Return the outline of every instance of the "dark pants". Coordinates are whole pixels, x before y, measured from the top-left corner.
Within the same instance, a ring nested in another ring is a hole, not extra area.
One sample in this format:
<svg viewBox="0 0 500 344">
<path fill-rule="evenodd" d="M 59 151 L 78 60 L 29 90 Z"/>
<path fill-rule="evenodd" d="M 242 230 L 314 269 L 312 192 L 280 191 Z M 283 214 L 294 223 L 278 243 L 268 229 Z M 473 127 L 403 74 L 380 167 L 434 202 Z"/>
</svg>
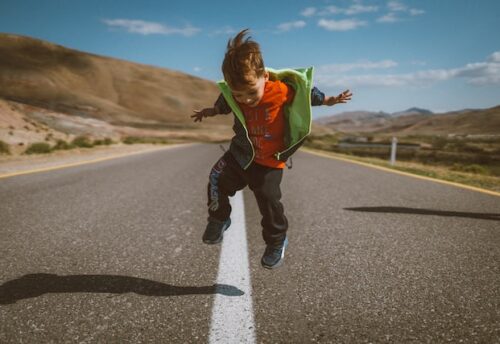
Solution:
<svg viewBox="0 0 500 344">
<path fill-rule="evenodd" d="M 212 169 L 210 174 L 208 186 L 208 196 L 209 218 L 223 221 L 230 217 L 231 209 L 228 196 L 233 196 L 237 191 L 242 189 L 248 185 L 255 195 L 262 218 L 261 224 L 263 229 L 262 233 L 264 241 L 269 245 L 278 245 L 282 243 L 285 238 L 286 232 L 288 228 L 288 221 L 284 214 L 284 209 L 282 203 L 280 202 L 281 196 L 280 184 L 283 176 L 283 169 L 272 168 L 253 163 L 249 166 L 247 170 L 242 169 L 230 152 L 226 152 L 217 162 Z"/>
</svg>

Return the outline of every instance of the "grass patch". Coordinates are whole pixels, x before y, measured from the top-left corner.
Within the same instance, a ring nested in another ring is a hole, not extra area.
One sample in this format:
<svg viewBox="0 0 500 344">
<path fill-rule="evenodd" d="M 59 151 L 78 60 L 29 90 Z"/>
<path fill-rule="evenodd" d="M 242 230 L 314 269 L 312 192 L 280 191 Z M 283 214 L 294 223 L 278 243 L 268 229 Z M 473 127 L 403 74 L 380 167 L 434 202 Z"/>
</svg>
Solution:
<svg viewBox="0 0 500 344">
<path fill-rule="evenodd" d="M 25 154 L 46 154 L 52 152 L 52 148 L 51 147 L 48 143 L 42 142 L 37 142 L 28 146 L 28 147 L 24 153 Z"/>
<path fill-rule="evenodd" d="M 159 137 L 144 137 L 128 136 L 123 139 L 122 142 L 126 144 L 167 144 L 169 143 L 167 139 Z"/>
<path fill-rule="evenodd" d="M 63 140 L 59 139 L 56 142 L 55 147 L 54 145 L 53 150 L 67 150 L 75 148 L 76 146 Z"/>
<path fill-rule="evenodd" d="M 86 148 L 92 148 L 94 145 L 87 136 L 79 136 L 75 138 L 74 138 L 72 142 L 73 145 L 77 147 Z"/>
<path fill-rule="evenodd" d="M 103 145 L 110 145 L 114 143 L 110 138 L 104 138 L 106 139 L 102 139 L 94 140 L 93 144 L 96 146 Z"/>
<path fill-rule="evenodd" d="M 473 173 L 462 171 L 455 171 L 448 167 L 442 166 L 435 166 L 427 165 L 416 162 L 410 162 L 398 161 L 395 166 L 390 165 L 389 161 L 376 158 L 361 157 L 350 155 L 336 153 L 319 149 L 307 148 L 309 150 L 325 153 L 332 156 L 366 163 L 400 171 L 428 177 L 462 184 L 481 188 L 493 191 L 500 192 L 500 177 Z M 470 169 L 475 170 L 476 166 Z"/>
<path fill-rule="evenodd" d="M 0 140 L 0 154 L 4 154 L 9 155 L 10 153 L 10 149 L 8 144 Z"/>
</svg>

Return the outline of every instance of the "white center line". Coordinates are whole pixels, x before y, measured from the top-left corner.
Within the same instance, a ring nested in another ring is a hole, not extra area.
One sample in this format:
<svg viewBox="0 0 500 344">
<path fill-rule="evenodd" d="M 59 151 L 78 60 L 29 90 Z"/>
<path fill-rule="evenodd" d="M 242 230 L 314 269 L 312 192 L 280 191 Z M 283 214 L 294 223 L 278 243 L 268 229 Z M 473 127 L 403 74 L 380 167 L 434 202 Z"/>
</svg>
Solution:
<svg viewBox="0 0 500 344">
<path fill-rule="evenodd" d="M 220 258 L 217 283 L 232 286 L 241 290 L 244 294 L 240 296 L 230 296 L 216 293 L 212 314 L 211 327 L 209 343 L 255 343 L 256 339 L 255 335 L 253 311 L 251 293 L 251 284 L 249 268 L 246 234 L 244 206 L 242 192 L 238 191 L 230 200 L 232 208 L 231 220 L 232 224 L 224 234 Z"/>
</svg>

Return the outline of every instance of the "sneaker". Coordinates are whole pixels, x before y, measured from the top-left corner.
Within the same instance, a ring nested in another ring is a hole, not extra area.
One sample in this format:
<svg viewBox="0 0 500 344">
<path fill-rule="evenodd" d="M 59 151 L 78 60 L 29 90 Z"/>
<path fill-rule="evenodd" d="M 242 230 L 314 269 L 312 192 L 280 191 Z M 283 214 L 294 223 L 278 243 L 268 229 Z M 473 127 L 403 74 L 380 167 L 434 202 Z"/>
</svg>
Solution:
<svg viewBox="0 0 500 344">
<path fill-rule="evenodd" d="M 281 245 L 277 246 L 267 245 L 263 257 L 262 255 L 261 263 L 264 268 L 273 269 L 278 267 L 283 264 L 284 258 L 285 250 L 288 244 L 288 240 L 286 236 L 285 239 Z"/>
<path fill-rule="evenodd" d="M 221 242 L 223 238 L 224 231 L 230 226 L 231 222 L 230 217 L 225 221 L 220 221 L 213 219 L 209 219 L 207 226 L 202 238 L 204 243 L 209 244 L 216 244 Z"/>
</svg>

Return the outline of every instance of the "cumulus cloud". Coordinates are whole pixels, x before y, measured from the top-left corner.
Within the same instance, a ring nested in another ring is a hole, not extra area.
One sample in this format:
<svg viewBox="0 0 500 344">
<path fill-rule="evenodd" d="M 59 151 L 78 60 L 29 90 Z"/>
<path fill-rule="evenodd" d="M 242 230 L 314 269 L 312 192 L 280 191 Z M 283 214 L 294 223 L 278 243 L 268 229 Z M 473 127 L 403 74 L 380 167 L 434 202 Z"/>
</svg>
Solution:
<svg viewBox="0 0 500 344">
<path fill-rule="evenodd" d="M 318 20 L 318 26 L 330 31 L 347 31 L 356 29 L 359 27 L 367 25 L 366 21 L 362 21 L 355 19 L 332 20 L 323 19 Z"/>
<path fill-rule="evenodd" d="M 437 82 L 455 79 L 464 79 L 467 83 L 480 86 L 489 85 L 500 85 L 500 50 L 489 56 L 485 62 L 470 63 L 458 68 L 426 70 L 418 71 L 413 73 L 395 74 L 375 74 L 353 75 L 341 75 L 339 73 L 360 69 L 389 68 L 398 64 L 391 60 L 385 60 L 380 62 L 322 66 L 318 67 L 319 72 L 315 78 L 318 85 L 326 87 L 356 87 L 369 86 L 376 87 L 425 86 Z"/>
<path fill-rule="evenodd" d="M 301 12 L 302 17 L 303 16 L 308 17 L 314 16 L 316 14 L 317 10 L 315 7 L 309 7 L 305 9 Z"/>
<path fill-rule="evenodd" d="M 182 28 L 171 27 L 160 23 L 131 19 L 103 19 L 103 23 L 110 27 L 123 29 L 130 33 L 133 33 L 145 35 L 159 34 L 164 35 L 168 35 L 177 34 L 185 36 L 191 36 L 197 34 L 201 29 L 188 25 Z"/>
<path fill-rule="evenodd" d="M 386 15 L 382 16 L 377 19 L 377 22 L 382 23 L 392 23 L 396 22 L 401 21 L 401 18 L 396 16 L 396 13 L 404 14 L 408 14 L 412 16 L 417 16 L 425 13 L 424 10 L 414 8 L 410 8 L 406 5 L 399 1 L 387 1 L 387 7 L 389 11 Z"/>
<path fill-rule="evenodd" d="M 278 27 L 277 26 L 279 32 L 284 32 L 289 31 L 293 29 L 297 29 L 302 28 L 306 26 L 306 22 L 301 20 L 297 20 L 299 21 L 288 22 L 279 24 Z"/>
<path fill-rule="evenodd" d="M 387 6 L 391 12 L 392 11 L 396 12 L 399 11 L 407 11 L 407 6 L 398 1 L 388 1 Z"/>
<path fill-rule="evenodd" d="M 363 13 L 375 12 L 379 10 L 377 6 L 371 6 L 363 5 L 360 3 L 356 3 L 346 8 L 341 8 L 337 6 L 327 6 L 322 9 L 318 10 L 314 9 L 314 12 L 310 11 L 306 13 L 310 16 L 314 15 L 323 16 L 341 14 L 350 16 Z M 305 11 L 301 12 L 304 13 Z"/>
</svg>

